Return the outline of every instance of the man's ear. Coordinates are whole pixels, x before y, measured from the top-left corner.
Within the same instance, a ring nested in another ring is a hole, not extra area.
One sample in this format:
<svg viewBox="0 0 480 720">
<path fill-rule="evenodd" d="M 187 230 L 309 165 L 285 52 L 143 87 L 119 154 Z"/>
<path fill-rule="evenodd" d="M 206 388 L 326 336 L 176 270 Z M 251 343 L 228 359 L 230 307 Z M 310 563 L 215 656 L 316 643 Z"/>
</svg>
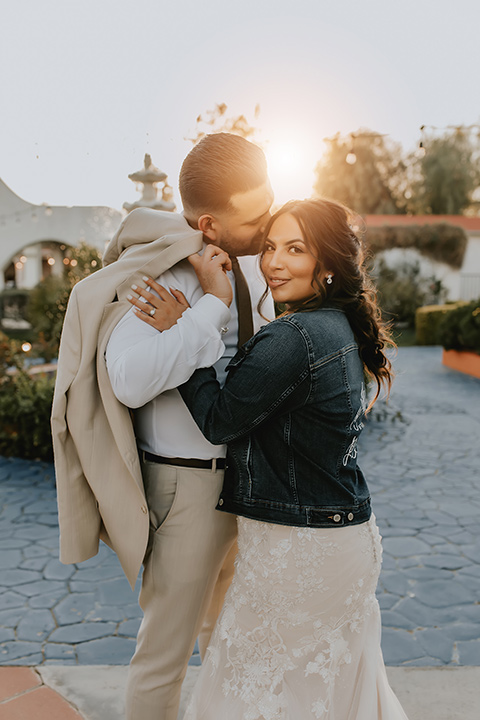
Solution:
<svg viewBox="0 0 480 720">
<path fill-rule="evenodd" d="M 208 239 L 214 243 L 216 243 L 218 239 L 220 231 L 219 224 L 215 217 L 209 214 L 204 214 L 198 218 L 197 224 L 199 229 Z"/>
</svg>

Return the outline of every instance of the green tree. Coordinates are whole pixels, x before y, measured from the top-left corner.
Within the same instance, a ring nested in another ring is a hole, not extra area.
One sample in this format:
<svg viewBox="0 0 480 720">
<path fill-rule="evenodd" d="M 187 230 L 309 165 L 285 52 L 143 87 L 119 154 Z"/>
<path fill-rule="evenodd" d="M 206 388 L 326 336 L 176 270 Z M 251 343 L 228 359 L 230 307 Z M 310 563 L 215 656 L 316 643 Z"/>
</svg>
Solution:
<svg viewBox="0 0 480 720">
<path fill-rule="evenodd" d="M 364 129 L 346 136 L 336 135 L 328 139 L 327 152 L 317 165 L 315 170 L 317 178 L 314 188 L 316 195 L 332 198 L 345 204 L 360 214 L 395 214 L 403 211 L 405 203 L 403 183 L 405 168 L 402 157 L 401 146 L 370 130 Z"/>
<path fill-rule="evenodd" d="M 91 246 L 84 242 L 80 242 L 78 246 L 70 248 L 66 258 L 70 262 L 65 266 L 67 279 L 72 286 L 80 280 L 101 268 L 102 264 L 102 258 L 100 253 L 95 247 Z"/>
<path fill-rule="evenodd" d="M 78 247 L 69 249 L 66 258 L 68 262 L 61 276 L 51 275 L 40 282 L 30 293 L 27 308 L 27 317 L 35 333 L 36 337 L 33 343 L 35 351 L 48 361 L 57 356 L 59 343 L 63 321 L 70 293 L 73 287 L 78 281 L 97 270 L 101 267 L 101 256 L 97 249 L 81 242 Z"/>
<path fill-rule="evenodd" d="M 253 141 L 257 132 L 257 128 L 250 123 L 244 114 L 231 117 L 226 116 L 228 106 L 224 103 L 218 103 L 213 110 L 208 110 L 204 113 L 197 116 L 195 132 L 194 136 L 188 139 L 195 145 L 207 134 L 225 132 L 239 135 L 245 138 Z M 254 113 L 255 120 L 259 117 L 260 107 L 257 103 Z"/>
<path fill-rule="evenodd" d="M 408 205 L 408 209 L 416 213 L 435 214 L 460 214 L 472 205 L 472 195 L 480 180 L 480 166 L 475 151 L 475 144 L 468 129 L 459 128 L 448 131 L 439 137 L 426 137 L 422 142 L 424 152 L 411 157 L 416 177 L 412 184 L 411 198 Z"/>
</svg>

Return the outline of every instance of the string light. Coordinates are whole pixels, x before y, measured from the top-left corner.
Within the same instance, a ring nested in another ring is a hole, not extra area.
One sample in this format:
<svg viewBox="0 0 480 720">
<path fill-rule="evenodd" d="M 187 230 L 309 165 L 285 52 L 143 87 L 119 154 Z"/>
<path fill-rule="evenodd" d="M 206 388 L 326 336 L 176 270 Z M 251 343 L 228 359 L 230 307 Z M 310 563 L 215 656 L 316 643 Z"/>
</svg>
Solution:
<svg viewBox="0 0 480 720">
<path fill-rule="evenodd" d="M 0 216 L 0 222 L 5 225 L 5 221 L 12 220 L 12 221 L 21 222 L 26 216 L 30 216 L 30 219 L 34 222 L 38 222 L 38 217 L 37 213 L 30 208 L 26 208 L 23 210 L 19 210 L 9 213 L 2 213 Z M 43 208 L 46 216 L 51 216 L 53 213 L 53 209 L 49 206 L 42 205 L 40 206 L 35 206 L 35 210 Z"/>
<path fill-rule="evenodd" d="M 420 159 L 424 157 L 426 153 L 425 147 L 424 146 L 423 141 L 420 141 L 419 146 L 416 152 L 415 151 L 415 156 Z"/>
<path fill-rule="evenodd" d="M 374 138 L 386 137 L 389 135 L 386 133 L 376 133 L 378 132 L 366 133 L 362 132 L 356 133 L 351 132 L 348 136 L 350 139 L 350 148 L 345 158 L 345 162 L 350 165 L 354 165 L 357 161 L 357 156 L 355 152 L 355 139 L 361 139 L 359 140 Z M 338 134 L 330 138 L 324 138 L 324 142 L 332 142 L 337 139 L 338 139 L 339 135 Z"/>
<path fill-rule="evenodd" d="M 474 123 L 469 125 L 450 125 L 444 126 L 422 125 L 420 127 L 420 131 L 422 132 L 427 129 L 436 130 L 443 130 L 452 129 L 458 131 L 458 132 L 463 131 L 467 131 L 471 130 L 476 129 L 480 130 L 480 123 Z"/>
<path fill-rule="evenodd" d="M 437 131 L 454 130 L 458 134 L 465 132 L 470 132 L 475 129 L 478 130 L 478 137 L 480 138 L 480 123 L 474 123 L 469 125 L 448 125 L 444 126 L 424 125 L 420 125 L 421 138 L 415 156 L 421 159 L 426 155 L 426 150 L 424 140 L 424 135 L 426 130 Z"/>
</svg>

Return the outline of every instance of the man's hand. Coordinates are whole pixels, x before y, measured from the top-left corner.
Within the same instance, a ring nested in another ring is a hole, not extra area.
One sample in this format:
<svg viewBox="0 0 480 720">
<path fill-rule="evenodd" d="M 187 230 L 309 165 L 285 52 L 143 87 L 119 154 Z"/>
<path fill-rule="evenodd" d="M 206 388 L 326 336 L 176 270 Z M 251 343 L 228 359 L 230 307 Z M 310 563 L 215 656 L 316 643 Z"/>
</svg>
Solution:
<svg viewBox="0 0 480 720">
<path fill-rule="evenodd" d="M 214 245 L 207 245 L 202 255 L 196 254 L 190 255 L 188 258 L 196 273 L 204 293 L 209 293 L 217 297 L 221 300 L 229 307 L 233 298 L 233 293 L 232 286 L 226 272 L 232 269 L 231 260 L 227 253 Z"/>
<path fill-rule="evenodd" d="M 170 292 L 149 277 L 143 277 L 145 282 L 155 293 L 137 286 L 132 286 L 132 290 L 141 298 L 145 299 L 145 302 L 131 295 L 126 296 L 130 303 L 135 306 L 134 313 L 141 319 L 148 324 L 160 331 L 166 330 L 173 326 L 181 316 L 186 309 L 190 307 L 188 302 L 181 291 L 170 288 Z"/>
</svg>

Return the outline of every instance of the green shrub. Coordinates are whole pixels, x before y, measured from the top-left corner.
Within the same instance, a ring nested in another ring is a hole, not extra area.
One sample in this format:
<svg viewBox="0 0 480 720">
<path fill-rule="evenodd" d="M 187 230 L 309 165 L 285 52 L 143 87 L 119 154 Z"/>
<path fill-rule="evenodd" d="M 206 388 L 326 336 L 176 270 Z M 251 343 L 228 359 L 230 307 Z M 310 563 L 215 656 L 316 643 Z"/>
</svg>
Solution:
<svg viewBox="0 0 480 720">
<path fill-rule="evenodd" d="M 393 248 L 413 248 L 418 250 L 421 254 L 434 260 L 449 264 L 452 268 L 459 269 L 462 265 L 467 245 L 467 236 L 462 228 L 444 223 L 427 225 L 389 226 L 373 227 L 367 228 L 365 238 L 370 251 L 375 254 Z"/>
<path fill-rule="evenodd" d="M 2 319 L 19 320 L 24 318 L 25 314 L 25 309 L 28 302 L 29 294 L 29 290 L 21 288 L 6 288 L 0 292 L 0 316 Z"/>
<path fill-rule="evenodd" d="M 415 317 L 416 345 L 440 345 L 439 329 L 442 322 L 446 315 L 463 303 L 449 303 L 451 304 L 431 305 L 427 305 L 417 309 Z"/>
<path fill-rule="evenodd" d="M 21 457 L 27 459 L 41 459 L 49 462 L 53 456 L 50 426 L 50 417 L 54 386 L 54 378 L 43 375 L 31 375 L 23 368 L 23 359 L 18 343 L 10 340 L 4 335 L 0 333 L 0 455 Z"/>
<path fill-rule="evenodd" d="M 30 292 L 26 313 L 27 317 L 35 334 L 33 346 L 35 354 L 42 357 L 48 362 L 57 356 L 61 332 L 65 313 L 70 293 L 74 285 L 80 280 L 101 268 L 101 258 L 97 249 L 81 242 L 78 247 L 69 249 L 67 256 L 69 263 L 61 276 L 51 275 L 43 280 L 34 288 Z"/>
<path fill-rule="evenodd" d="M 36 354 L 44 358 L 47 363 L 57 356 L 60 337 L 65 313 L 72 286 L 66 276 L 57 276 L 51 275 L 39 283 L 36 287 L 31 290 L 26 311 L 28 320 L 35 332 L 34 347 Z"/>
<path fill-rule="evenodd" d="M 55 382 L 54 377 L 39 373 L 31 375 L 24 366 L 25 357 L 19 342 L 0 332 L 0 455 L 51 461 L 53 457 L 50 423 L 51 408 Z M 32 327 L 31 331 L 14 332 L 22 339 L 27 339 L 34 345 L 30 355 L 43 357 L 47 362 L 57 356 L 61 330 L 70 292 L 75 283 L 101 267 L 101 257 L 96 249 L 82 243 L 76 248 L 72 248 L 67 252 L 68 266 L 60 277 L 52 275 L 42 281 L 31 291 L 5 291 L 0 299 L 2 309 L 9 306 L 11 315 L 15 310 L 15 319 L 27 317 Z"/>
<path fill-rule="evenodd" d="M 439 339 L 444 348 L 448 350 L 464 350 L 474 352 L 480 355 L 480 299 L 457 307 L 447 314 L 442 321 L 439 328 Z"/>
<path fill-rule="evenodd" d="M 427 303 L 438 302 L 444 297 L 445 291 L 441 282 L 433 277 L 425 277 L 420 274 L 420 266 L 418 262 L 406 263 L 393 267 L 388 266 L 384 259 L 380 258 L 372 273 L 377 288 L 380 307 L 385 318 L 409 327 L 414 327 L 416 310 Z"/>
</svg>

